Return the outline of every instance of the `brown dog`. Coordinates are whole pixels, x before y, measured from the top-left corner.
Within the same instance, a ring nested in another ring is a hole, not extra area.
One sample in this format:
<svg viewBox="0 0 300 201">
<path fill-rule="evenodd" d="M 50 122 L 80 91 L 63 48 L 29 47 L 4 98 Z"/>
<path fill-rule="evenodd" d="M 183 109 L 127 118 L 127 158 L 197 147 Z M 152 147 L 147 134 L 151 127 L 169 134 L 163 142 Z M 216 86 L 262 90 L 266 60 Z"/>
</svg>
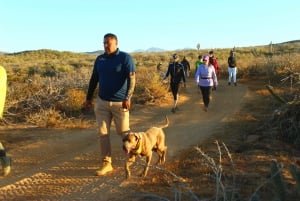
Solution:
<svg viewBox="0 0 300 201">
<path fill-rule="evenodd" d="M 145 177 L 147 174 L 151 160 L 153 151 L 158 153 L 159 158 L 156 164 L 163 164 L 165 161 L 167 147 L 165 144 L 165 135 L 163 129 L 164 128 L 168 127 L 169 123 L 167 116 L 166 117 L 166 124 L 160 127 L 152 127 L 144 132 L 130 133 L 123 138 L 123 149 L 128 155 L 129 153 L 129 158 L 125 164 L 126 176 L 128 178 L 132 175 L 129 168 L 135 160 L 136 156 L 140 155 L 146 157 L 146 163 L 147 163 L 141 176 Z"/>
</svg>

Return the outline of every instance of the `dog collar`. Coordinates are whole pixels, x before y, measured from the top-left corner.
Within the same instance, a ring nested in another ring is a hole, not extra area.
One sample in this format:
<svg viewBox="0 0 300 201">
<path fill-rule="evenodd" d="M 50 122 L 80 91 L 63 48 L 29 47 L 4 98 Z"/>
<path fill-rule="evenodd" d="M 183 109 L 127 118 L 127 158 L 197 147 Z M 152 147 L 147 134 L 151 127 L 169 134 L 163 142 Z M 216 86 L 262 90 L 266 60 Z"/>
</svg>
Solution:
<svg viewBox="0 0 300 201">
<path fill-rule="evenodd" d="M 141 142 L 142 135 L 139 135 L 137 147 L 136 152 L 137 154 L 141 154 L 142 153 L 142 149 Z"/>
</svg>

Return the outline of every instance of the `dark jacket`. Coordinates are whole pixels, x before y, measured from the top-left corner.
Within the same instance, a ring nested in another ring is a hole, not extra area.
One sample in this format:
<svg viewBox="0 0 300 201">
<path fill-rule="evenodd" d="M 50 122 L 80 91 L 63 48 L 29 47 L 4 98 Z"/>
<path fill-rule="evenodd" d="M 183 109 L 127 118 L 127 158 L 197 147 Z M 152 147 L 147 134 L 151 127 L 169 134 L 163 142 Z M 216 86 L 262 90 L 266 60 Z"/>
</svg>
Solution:
<svg viewBox="0 0 300 201">
<path fill-rule="evenodd" d="M 173 62 L 169 64 L 166 74 L 164 78 L 164 79 L 168 77 L 170 75 L 171 77 L 170 82 L 172 83 L 179 84 L 182 79 L 185 84 L 186 81 L 185 74 L 183 65 L 182 64 L 178 62 L 174 62 L 173 64 Z"/>
<path fill-rule="evenodd" d="M 236 60 L 234 56 L 229 56 L 228 59 L 228 63 L 229 67 L 233 68 L 236 67 Z"/>
<path fill-rule="evenodd" d="M 184 67 L 185 72 L 190 71 L 190 65 L 187 59 L 184 58 L 181 62 L 181 63 Z"/>
</svg>

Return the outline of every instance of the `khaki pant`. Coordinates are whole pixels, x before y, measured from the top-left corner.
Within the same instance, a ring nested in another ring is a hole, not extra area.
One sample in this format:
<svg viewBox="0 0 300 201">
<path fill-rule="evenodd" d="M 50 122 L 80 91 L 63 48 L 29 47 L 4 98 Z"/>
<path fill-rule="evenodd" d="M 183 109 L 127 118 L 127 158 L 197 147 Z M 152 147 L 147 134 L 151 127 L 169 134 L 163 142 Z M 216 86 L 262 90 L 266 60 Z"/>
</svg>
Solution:
<svg viewBox="0 0 300 201">
<path fill-rule="evenodd" d="M 110 132 L 112 121 L 113 119 L 117 133 L 121 136 L 122 136 L 126 134 L 130 131 L 129 124 L 129 111 L 122 108 L 122 102 L 117 102 L 107 101 L 103 100 L 98 97 L 94 108 L 97 124 L 99 137 L 100 139 L 101 154 L 102 160 L 107 162 L 111 162 L 111 149 L 110 136 Z"/>
</svg>

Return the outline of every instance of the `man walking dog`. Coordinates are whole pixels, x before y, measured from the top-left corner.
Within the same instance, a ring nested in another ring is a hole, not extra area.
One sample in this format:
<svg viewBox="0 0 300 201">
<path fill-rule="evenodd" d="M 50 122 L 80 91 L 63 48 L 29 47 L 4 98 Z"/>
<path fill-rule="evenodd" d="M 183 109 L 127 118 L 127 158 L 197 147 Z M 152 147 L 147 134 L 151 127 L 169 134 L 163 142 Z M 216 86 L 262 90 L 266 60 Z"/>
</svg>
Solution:
<svg viewBox="0 0 300 201">
<path fill-rule="evenodd" d="M 130 133 L 123 138 L 123 149 L 129 156 L 125 166 L 126 176 L 128 178 L 131 176 L 130 167 L 133 163 L 138 155 L 145 156 L 147 165 L 146 165 L 142 174 L 140 175 L 145 178 L 148 172 L 152 157 L 152 152 L 157 152 L 159 157 L 157 163 L 158 164 L 162 164 L 165 162 L 167 147 L 165 141 L 165 134 L 163 128 L 167 128 L 170 123 L 166 115 L 166 121 L 165 125 L 158 127 L 150 127 L 147 131 L 143 132 Z"/>
<path fill-rule="evenodd" d="M 95 61 L 93 71 L 90 79 L 88 91 L 84 105 L 86 109 L 92 108 L 92 100 L 94 91 L 99 83 L 99 89 L 96 102 L 94 108 L 98 129 L 100 141 L 102 165 L 102 168 L 97 171 L 96 175 L 100 176 L 112 171 L 113 171 L 111 154 L 112 154 L 110 138 L 110 128 L 113 119 L 115 124 L 116 130 L 119 135 L 124 136 L 130 132 L 129 123 L 129 112 L 131 103 L 130 100 L 135 88 L 135 65 L 131 56 L 128 54 L 119 50 L 118 45 L 118 40 L 116 34 L 109 33 L 104 36 L 103 44 L 104 44 L 105 53 L 97 57 Z"/>
</svg>

